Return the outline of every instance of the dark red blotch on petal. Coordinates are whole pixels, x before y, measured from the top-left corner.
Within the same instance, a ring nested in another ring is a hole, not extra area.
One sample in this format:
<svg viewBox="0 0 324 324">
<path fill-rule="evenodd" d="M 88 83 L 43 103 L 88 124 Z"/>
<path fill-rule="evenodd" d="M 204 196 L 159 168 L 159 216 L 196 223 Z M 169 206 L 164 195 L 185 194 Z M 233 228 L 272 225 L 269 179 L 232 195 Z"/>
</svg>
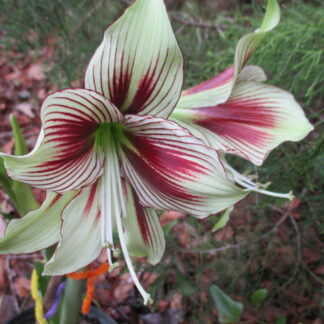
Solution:
<svg viewBox="0 0 324 324">
<path fill-rule="evenodd" d="M 149 243 L 150 232 L 149 227 L 147 220 L 147 218 L 144 210 L 142 206 L 140 205 L 139 200 L 134 190 L 132 189 L 134 200 L 136 215 L 138 224 L 140 228 L 143 239 L 145 243 Z"/>
<path fill-rule="evenodd" d="M 116 63 L 115 61 L 113 72 L 112 84 L 108 83 L 111 99 L 111 100 L 115 105 L 116 107 L 120 108 L 123 104 L 125 100 L 129 90 L 131 79 L 131 72 L 133 69 L 133 67 L 130 68 L 129 63 L 128 61 L 126 65 L 125 66 L 124 53 L 123 51 L 120 64 L 120 71 L 116 73 Z M 115 53 L 115 60 L 117 55 Z"/>
<path fill-rule="evenodd" d="M 175 145 L 175 147 L 165 146 L 160 144 L 158 139 L 147 138 L 140 136 L 129 135 L 128 137 L 130 141 L 138 152 L 136 152 L 125 147 L 124 150 L 132 166 L 143 180 L 148 184 L 154 187 L 159 191 L 169 197 L 190 200 L 198 200 L 201 198 L 191 194 L 183 189 L 180 183 L 186 179 L 192 179 L 198 174 L 204 174 L 204 167 L 190 159 L 190 154 L 179 151 Z"/>
<path fill-rule="evenodd" d="M 235 100 L 213 107 L 209 107 L 196 109 L 197 115 L 196 124 L 206 128 L 220 136 L 231 138 L 241 141 L 245 141 L 257 146 L 263 145 L 266 141 L 271 139 L 270 135 L 262 131 L 262 128 L 270 128 L 275 126 L 275 116 L 267 111 L 263 105 L 254 100 Z"/>
<path fill-rule="evenodd" d="M 189 95 L 198 93 L 204 91 L 219 87 L 229 82 L 234 76 L 234 69 L 233 65 L 218 75 L 194 87 L 185 91 L 184 90 L 184 95 Z"/>
<path fill-rule="evenodd" d="M 90 191 L 87 202 L 85 209 L 85 213 L 89 213 L 93 205 L 97 190 L 97 185 L 98 187 L 97 183 L 96 183 L 92 185 Z"/>
</svg>

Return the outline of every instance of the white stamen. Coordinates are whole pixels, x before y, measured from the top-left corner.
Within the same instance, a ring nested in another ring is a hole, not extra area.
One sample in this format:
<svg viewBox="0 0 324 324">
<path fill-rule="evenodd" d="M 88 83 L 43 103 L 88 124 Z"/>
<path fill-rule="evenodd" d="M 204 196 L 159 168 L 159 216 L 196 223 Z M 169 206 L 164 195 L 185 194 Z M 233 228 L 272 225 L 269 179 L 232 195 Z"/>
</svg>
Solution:
<svg viewBox="0 0 324 324">
<path fill-rule="evenodd" d="M 112 250 L 114 250 L 113 235 L 113 224 L 112 219 L 114 210 L 112 209 L 114 199 L 112 198 L 114 190 L 112 186 L 115 182 L 115 169 L 113 165 L 115 157 L 113 153 L 109 151 L 109 152 L 106 156 L 105 166 L 104 167 L 105 171 L 102 180 L 102 186 L 101 184 L 102 192 L 102 213 L 101 232 L 101 236 L 102 246 L 106 248 L 108 261 L 110 265 L 113 264 L 112 255 Z"/>
<path fill-rule="evenodd" d="M 132 264 L 132 262 L 128 253 L 128 252 L 124 236 L 123 227 L 122 229 L 121 215 L 116 215 L 116 220 L 119 237 L 120 242 L 123 253 L 128 269 L 137 288 L 141 294 L 144 300 L 144 304 L 152 303 L 151 295 L 147 293 L 142 286 L 139 281 L 136 274 Z"/>
<path fill-rule="evenodd" d="M 106 226 L 105 230 L 106 236 L 105 234 L 106 241 L 110 246 L 107 250 L 108 259 L 110 264 L 112 263 L 111 260 L 111 252 L 114 248 L 113 239 L 113 228 L 112 223 L 113 211 L 112 206 L 113 202 L 112 197 L 112 193 L 114 190 L 112 186 L 114 179 L 114 169 L 112 166 L 113 161 L 113 157 L 109 154 L 106 159 L 105 172 L 105 177 L 104 182 L 105 180 L 106 194 L 106 205 L 107 203 L 106 212 L 106 222 L 105 226 Z"/>
<path fill-rule="evenodd" d="M 270 184 L 261 184 L 255 183 L 250 179 L 239 173 L 234 169 L 230 167 L 234 177 L 234 181 L 243 187 L 252 191 L 271 196 L 288 199 L 291 201 L 294 197 L 293 192 L 291 191 L 287 193 L 280 193 L 269 191 L 261 188 L 265 188 Z"/>
<path fill-rule="evenodd" d="M 106 245 L 105 230 L 106 225 L 105 224 L 106 216 L 105 218 L 106 212 L 106 196 L 104 182 L 102 178 L 101 181 L 101 187 L 100 185 L 101 192 L 101 243 L 103 247 Z"/>
<path fill-rule="evenodd" d="M 114 250 L 113 241 L 113 234 L 112 230 L 113 224 L 113 217 L 115 217 L 120 243 L 127 266 L 135 285 L 141 294 L 144 300 L 144 304 L 151 303 L 152 301 L 151 297 L 144 289 L 138 279 L 128 252 L 125 240 L 121 217 L 126 217 L 126 205 L 123 191 L 117 150 L 112 138 L 109 142 L 105 151 L 106 151 L 105 171 L 102 180 L 102 216 L 101 231 L 103 246 L 107 248 L 107 255 L 111 270 L 118 266 L 118 263 L 113 263 L 112 260 L 111 250 Z"/>
</svg>

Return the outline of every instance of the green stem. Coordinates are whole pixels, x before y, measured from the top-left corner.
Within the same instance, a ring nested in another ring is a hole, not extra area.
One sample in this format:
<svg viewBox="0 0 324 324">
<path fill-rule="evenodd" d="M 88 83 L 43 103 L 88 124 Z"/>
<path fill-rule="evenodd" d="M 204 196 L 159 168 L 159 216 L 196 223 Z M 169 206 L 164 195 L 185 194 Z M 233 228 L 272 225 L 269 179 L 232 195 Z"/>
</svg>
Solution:
<svg viewBox="0 0 324 324">
<path fill-rule="evenodd" d="M 85 287 L 85 280 L 75 280 L 67 277 L 67 282 L 64 294 L 62 305 L 62 309 L 60 315 L 60 319 L 59 324 L 78 324 L 82 301 L 83 292 Z"/>
</svg>

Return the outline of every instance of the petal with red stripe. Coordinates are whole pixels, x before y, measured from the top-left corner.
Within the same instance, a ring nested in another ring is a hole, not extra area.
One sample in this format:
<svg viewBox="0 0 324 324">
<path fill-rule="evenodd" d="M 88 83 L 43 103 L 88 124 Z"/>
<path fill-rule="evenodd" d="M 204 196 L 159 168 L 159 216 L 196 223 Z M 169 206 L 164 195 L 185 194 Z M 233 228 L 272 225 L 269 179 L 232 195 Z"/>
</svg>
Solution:
<svg viewBox="0 0 324 324">
<path fill-rule="evenodd" d="M 163 231 L 157 214 L 155 210 L 151 208 L 145 208 L 140 205 L 138 198 L 135 192 L 128 183 L 125 185 L 126 215 L 122 217 L 122 221 L 125 231 L 126 240 L 129 253 L 134 256 L 147 256 L 149 263 L 154 264 L 158 263 L 162 258 L 165 248 L 165 240 Z"/>
<path fill-rule="evenodd" d="M 121 159 L 125 174 L 135 190 L 142 205 L 158 209 L 164 209 L 182 211 L 201 217 L 205 217 L 212 213 L 218 212 L 232 205 L 245 196 L 247 192 L 239 189 L 233 183 L 220 161 L 216 151 L 205 146 L 202 141 L 194 137 L 186 130 L 182 128 L 176 123 L 159 118 L 148 116 L 142 117 L 128 114 L 125 118 L 125 134 L 127 141 L 123 148 Z"/>
<path fill-rule="evenodd" d="M 144 115 L 148 114 L 165 117 L 169 115 L 179 99 L 183 81 L 183 58 L 171 27 L 163 0 L 138 0 L 127 9 L 121 17 L 106 30 L 103 41 L 92 58 L 87 68 L 85 76 L 85 87 L 100 93 L 110 100 L 122 111 L 127 113 Z"/>
<path fill-rule="evenodd" d="M 54 254 L 45 267 L 45 275 L 61 275 L 76 271 L 90 263 L 99 256 L 102 249 L 100 234 L 100 219 L 101 215 L 100 204 L 100 186 L 96 183 L 91 186 L 82 189 L 78 196 L 76 196 L 63 212 L 62 217 L 62 221 L 61 238 Z"/>
<path fill-rule="evenodd" d="M 4 237 L 0 239 L 0 253 L 6 254 L 11 253 L 31 253 L 48 247 L 58 242 L 60 238 L 60 231 L 61 223 L 60 218 L 64 209 L 77 194 L 77 191 L 72 191 L 62 195 L 52 192 L 48 192 L 45 200 L 40 208 L 26 214 L 23 218 L 12 220 L 7 227 Z"/>
<path fill-rule="evenodd" d="M 257 165 L 261 165 L 269 152 L 280 144 L 285 141 L 298 141 L 304 138 L 313 128 L 307 119 L 302 109 L 291 94 L 278 88 L 260 83 L 251 81 L 244 81 L 236 85 L 229 99 L 226 103 L 211 107 L 200 108 L 193 111 L 194 116 L 192 123 L 188 128 L 198 135 L 198 131 L 201 137 L 209 146 L 242 156 Z"/>
<path fill-rule="evenodd" d="M 92 184 L 102 173 L 102 168 L 104 160 L 104 153 L 100 147 L 95 144 L 95 133 L 101 124 L 122 121 L 122 115 L 108 100 L 93 91 L 77 89 L 57 92 L 47 97 L 42 106 L 41 116 L 43 125 L 43 130 L 33 151 L 26 156 L 3 156 L 8 173 L 12 178 L 42 189 L 55 191 L 60 193 L 75 189 Z"/>
</svg>

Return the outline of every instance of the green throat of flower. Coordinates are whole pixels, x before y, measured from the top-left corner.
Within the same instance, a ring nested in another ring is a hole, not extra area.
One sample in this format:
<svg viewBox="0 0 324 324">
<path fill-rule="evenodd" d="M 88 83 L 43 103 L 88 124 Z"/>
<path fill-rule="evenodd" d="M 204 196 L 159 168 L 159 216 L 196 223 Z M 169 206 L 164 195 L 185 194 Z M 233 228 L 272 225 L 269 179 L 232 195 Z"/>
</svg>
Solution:
<svg viewBox="0 0 324 324">
<path fill-rule="evenodd" d="M 119 153 L 123 145 L 131 149 L 132 145 L 128 138 L 125 126 L 121 123 L 112 122 L 114 123 L 105 123 L 100 125 L 94 134 L 95 142 L 95 146 L 96 150 L 102 149 L 106 152 L 113 148 Z"/>
</svg>

